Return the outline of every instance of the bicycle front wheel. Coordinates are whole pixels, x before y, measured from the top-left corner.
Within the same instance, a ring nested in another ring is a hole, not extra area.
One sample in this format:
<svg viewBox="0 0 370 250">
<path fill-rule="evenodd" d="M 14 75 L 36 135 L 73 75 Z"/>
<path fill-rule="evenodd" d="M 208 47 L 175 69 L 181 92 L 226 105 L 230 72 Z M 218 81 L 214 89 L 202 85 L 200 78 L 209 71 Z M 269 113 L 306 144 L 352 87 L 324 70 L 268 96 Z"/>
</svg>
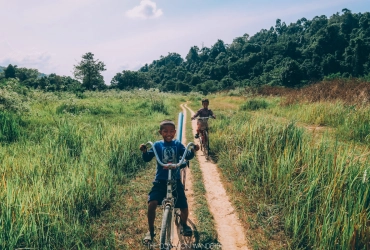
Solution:
<svg viewBox="0 0 370 250">
<path fill-rule="evenodd" d="M 204 152 L 206 157 L 208 158 L 209 154 L 209 136 L 207 131 L 204 131 Z"/>
<path fill-rule="evenodd" d="M 172 217 L 171 210 L 170 206 L 166 206 L 163 212 L 162 225 L 161 224 L 160 243 L 160 249 L 170 250 L 172 248 L 171 239 L 171 224 L 172 220 L 171 219 Z"/>
</svg>

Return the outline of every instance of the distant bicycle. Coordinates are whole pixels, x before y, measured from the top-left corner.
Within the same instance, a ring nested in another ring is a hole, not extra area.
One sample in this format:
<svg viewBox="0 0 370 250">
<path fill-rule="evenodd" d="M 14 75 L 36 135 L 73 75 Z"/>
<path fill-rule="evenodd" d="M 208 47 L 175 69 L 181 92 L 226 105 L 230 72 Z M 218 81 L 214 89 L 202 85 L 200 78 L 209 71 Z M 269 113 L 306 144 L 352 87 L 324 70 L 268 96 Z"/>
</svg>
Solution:
<svg viewBox="0 0 370 250">
<path fill-rule="evenodd" d="M 199 132 L 199 136 L 200 148 L 203 152 L 207 160 L 209 157 L 209 144 L 210 140 L 208 130 L 208 119 L 213 118 L 211 119 L 215 119 L 211 116 L 207 117 L 198 117 L 196 118 L 201 125 L 200 128 Z"/>
</svg>

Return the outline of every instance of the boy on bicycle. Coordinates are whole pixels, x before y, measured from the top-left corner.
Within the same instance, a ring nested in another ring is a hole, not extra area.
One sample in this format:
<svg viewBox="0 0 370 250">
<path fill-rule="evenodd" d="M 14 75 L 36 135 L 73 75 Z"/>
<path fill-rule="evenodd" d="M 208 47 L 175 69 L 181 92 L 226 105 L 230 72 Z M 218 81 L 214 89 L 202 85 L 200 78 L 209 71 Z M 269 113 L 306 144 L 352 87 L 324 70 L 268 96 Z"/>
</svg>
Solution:
<svg viewBox="0 0 370 250">
<path fill-rule="evenodd" d="M 159 132 L 164 139 L 154 143 L 154 146 L 159 157 L 163 163 L 178 163 L 185 150 L 184 145 L 179 141 L 174 138 L 176 132 L 175 123 L 170 120 L 165 120 L 160 123 L 160 128 Z M 157 169 L 155 179 L 153 183 L 153 186 L 148 196 L 148 215 L 147 213 L 149 229 L 143 240 L 144 244 L 148 244 L 152 242 L 155 235 L 154 230 L 154 224 L 156 213 L 157 204 L 162 204 L 163 199 L 166 197 L 167 190 L 168 170 L 157 163 Z M 173 197 L 175 197 L 175 208 L 180 208 L 181 214 L 180 216 L 182 225 L 181 232 L 184 236 L 192 236 L 192 229 L 187 224 L 188 212 L 189 214 L 187 200 L 185 195 L 184 188 L 180 180 L 180 171 L 174 171 L 175 173 L 176 185 L 173 192 Z M 145 162 L 151 161 L 155 155 L 153 149 L 147 150 L 146 144 L 141 144 L 140 149 L 142 152 L 142 157 Z M 189 160 L 194 157 L 194 148 L 185 155 L 185 159 Z M 195 151 L 199 150 L 199 146 L 195 144 Z"/>
<path fill-rule="evenodd" d="M 208 99 L 204 99 L 203 98 L 202 103 L 203 108 L 199 109 L 191 118 L 193 120 L 197 117 L 210 117 L 210 116 L 216 119 L 216 117 L 213 113 L 212 110 L 208 109 L 209 104 L 209 100 Z M 195 134 L 195 138 L 199 138 L 199 135 L 200 131 L 204 129 L 208 129 L 208 123 L 203 122 L 205 121 L 198 120 L 197 123 L 197 133 Z"/>
</svg>

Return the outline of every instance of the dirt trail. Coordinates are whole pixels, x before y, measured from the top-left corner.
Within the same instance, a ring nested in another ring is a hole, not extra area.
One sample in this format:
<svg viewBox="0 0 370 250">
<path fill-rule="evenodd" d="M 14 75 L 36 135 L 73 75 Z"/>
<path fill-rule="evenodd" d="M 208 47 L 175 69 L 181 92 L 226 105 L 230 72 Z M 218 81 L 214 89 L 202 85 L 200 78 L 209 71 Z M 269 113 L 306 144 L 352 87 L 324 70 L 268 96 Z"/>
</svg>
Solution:
<svg viewBox="0 0 370 250">
<path fill-rule="evenodd" d="M 194 207 L 194 197 L 193 186 L 192 182 L 193 178 L 190 170 L 186 168 L 186 175 L 185 192 L 187 199 L 189 209 L 189 213 L 188 220 L 190 225 L 188 226 L 191 226 L 191 224 L 197 224 L 196 221 L 192 208 Z M 191 249 L 190 247 L 193 242 L 187 242 L 190 240 L 194 240 L 194 238 L 184 237 L 180 234 L 180 228 L 176 227 L 178 232 L 174 234 L 174 246 L 178 247 L 174 249 L 180 249 L 182 250 Z M 186 145 L 187 144 L 186 137 L 186 125 L 187 113 L 185 107 L 181 104 L 182 111 L 184 115 L 183 119 L 182 140 L 182 144 Z"/>
<path fill-rule="evenodd" d="M 235 210 L 229 200 L 224 187 L 223 186 L 217 166 L 207 160 L 201 151 L 197 151 L 197 156 L 203 176 L 203 180 L 206 191 L 206 197 L 209 208 L 215 220 L 217 233 L 219 238 L 218 239 L 221 244 L 223 249 L 239 249 L 248 250 L 245 230 L 241 225 L 235 212 Z M 195 134 L 196 128 L 196 121 L 192 121 L 193 134 Z M 194 113 L 190 108 L 185 105 L 185 106 L 194 116 Z M 187 193 L 190 208 L 192 207 L 190 204 L 190 195 Z M 185 110 L 183 114 L 187 114 Z"/>
<path fill-rule="evenodd" d="M 193 178 L 190 170 L 188 169 L 187 168 L 186 177 L 186 181 L 185 186 L 186 184 L 186 193 L 189 209 L 189 217 L 188 219 L 195 224 L 196 224 L 196 220 L 194 214 L 194 212 L 190 209 L 193 207 L 194 201 L 193 182 Z M 183 121 L 184 121 L 183 126 L 183 128 L 182 141 L 184 145 L 187 145 L 186 134 L 186 125 L 187 113 L 185 108 L 182 104 L 181 108 L 182 106 L 184 116 Z"/>
</svg>

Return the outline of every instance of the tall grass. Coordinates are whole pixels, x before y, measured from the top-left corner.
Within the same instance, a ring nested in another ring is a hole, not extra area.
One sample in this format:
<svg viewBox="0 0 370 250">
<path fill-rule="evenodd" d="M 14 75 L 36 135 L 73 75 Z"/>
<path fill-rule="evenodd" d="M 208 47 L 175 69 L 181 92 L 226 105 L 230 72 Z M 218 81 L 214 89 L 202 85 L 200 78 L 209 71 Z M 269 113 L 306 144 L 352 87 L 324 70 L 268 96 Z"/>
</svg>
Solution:
<svg viewBox="0 0 370 250">
<path fill-rule="evenodd" d="M 136 174 L 146 166 L 142 160 L 138 146 L 141 142 L 154 139 L 159 121 L 168 117 L 161 113 L 155 112 L 151 114 L 145 109 L 137 109 L 137 104 L 148 99 L 149 93 L 113 92 L 105 93 L 86 93 L 86 98 L 73 100 L 76 106 L 80 107 L 90 103 L 105 109 L 96 109 L 97 113 L 85 112 L 58 112 L 58 108 L 69 101 L 73 96 L 66 94 L 57 95 L 36 92 L 32 95 L 37 98 L 30 100 L 30 112 L 22 117 L 25 121 L 23 131 L 13 143 L 0 145 L 0 212 L 0 249 L 26 248 L 49 249 L 64 249 L 91 248 L 100 246 L 92 238 L 95 233 L 90 229 L 91 222 L 101 215 L 103 211 L 109 209 L 116 196 L 117 186 L 123 183 L 129 183 Z M 174 96 L 158 93 L 150 93 L 158 99 L 163 99 L 163 108 L 177 116 L 172 105 Z M 13 122 L 17 120 L 8 116 L 6 118 Z M 106 110 L 110 110 L 108 116 Z"/>
<path fill-rule="evenodd" d="M 336 128 L 336 135 L 343 140 L 351 140 L 358 142 L 369 144 L 370 130 L 369 124 L 370 120 L 369 112 L 370 110 L 370 84 L 363 79 L 336 79 L 328 81 L 323 81 L 316 84 L 309 85 L 300 89 L 293 89 L 277 87 L 261 87 L 256 93 L 264 96 L 281 96 L 279 105 L 275 107 L 269 107 L 274 115 L 282 116 L 288 119 L 313 124 L 332 127 Z"/>
<path fill-rule="evenodd" d="M 304 104 L 297 104 L 287 107 L 276 107 L 271 112 L 276 115 L 286 117 L 289 119 L 324 126 L 328 126 L 336 128 L 336 135 L 340 138 L 346 140 L 352 140 L 358 142 L 369 144 L 370 142 L 370 107 L 368 106 L 349 105 L 339 101 L 333 103 L 323 102 Z"/>
<path fill-rule="evenodd" d="M 8 112 L 0 111 L 0 142 L 12 142 L 16 141 L 20 137 L 22 129 L 21 127 L 22 121 L 19 115 Z"/>
<path fill-rule="evenodd" d="M 370 87 L 369 82 L 367 82 L 363 79 L 358 79 L 353 78 L 349 79 L 336 79 L 327 81 L 323 81 L 315 84 L 309 85 L 300 89 L 291 89 L 287 91 L 283 92 L 280 90 L 277 91 L 286 97 L 283 104 L 288 105 L 296 103 L 302 103 L 325 102 L 340 101 L 347 104 L 351 105 L 355 104 L 366 105 L 370 103 Z"/>
<path fill-rule="evenodd" d="M 221 115 L 213 123 L 214 134 L 211 147 L 215 153 L 219 155 L 219 165 L 224 173 L 232 180 L 239 191 L 246 190 L 245 186 L 253 186 L 258 193 L 263 193 L 265 197 L 265 204 L 274 204 L 279 212 L 279 218 L 282 222 L 287 233 L 291 236 L 293 249 L 369 249 L 370 231 L 368 223 L 370 219 L 370 187 L 368 177 L 369 167 L 369 156 L 355 151 L 353 147 L 336 143 L 332 143 L 324 138 L 319 144 L 314 141 L 300 128 L 291 123 L 287 125 L 281 125 L 262 117 L 255 117 L 254 119 L 242 112 L 233 116 Z"/>
<path fill-rule="evenodd" d="M 5 249 L 17 247 L 58 248 L 70 248 L 75 245 L 82 246 L 86 240 L 84 232 L 88 226 L 88 220 L 107 208 L 111 203 L 117 181 L 124 181 L 145 165 L 136 149 L 138 140 L 144 136 L 150 137 L 150 135 L 138 129 L 132 130 L 133 125 L 123 128 L 119 128 L 112 126 L 106 128 L 113 132 L 108 133 L 99 140 L 95 139 L 100 137 L 99 131 L 93 131 L 89 135 L 93 140 L 84 138 L 73 130 L 65 130 L 60 134 L 51 134 L 39 145 L 28 143 L 20 147 L 14 147 L 5 152 L 8 156 L 3 161 L 1 172 L 3 179 L 3 188 L 1 193 L 2 229 L 0 235 L 0 246 Z M 123 135 L 127 138 L 118 138 Z M 21 154 L 24 157 L 16 157 Z M 118 158 L 118 161 L 111 160 Z"/>
<path fill-rule="evenodd" d="M 74 126 L 66 121 L 63 121 L 59 124 L 58 129 L 59 129 L 58 138 L 56 142 L 56 146 L 64 146 L 69 153 L 70 156 L 74 157 L 78 157 L 81 155 L 83 148 L 83 142 L 81 132 Z"/>
</svg>

